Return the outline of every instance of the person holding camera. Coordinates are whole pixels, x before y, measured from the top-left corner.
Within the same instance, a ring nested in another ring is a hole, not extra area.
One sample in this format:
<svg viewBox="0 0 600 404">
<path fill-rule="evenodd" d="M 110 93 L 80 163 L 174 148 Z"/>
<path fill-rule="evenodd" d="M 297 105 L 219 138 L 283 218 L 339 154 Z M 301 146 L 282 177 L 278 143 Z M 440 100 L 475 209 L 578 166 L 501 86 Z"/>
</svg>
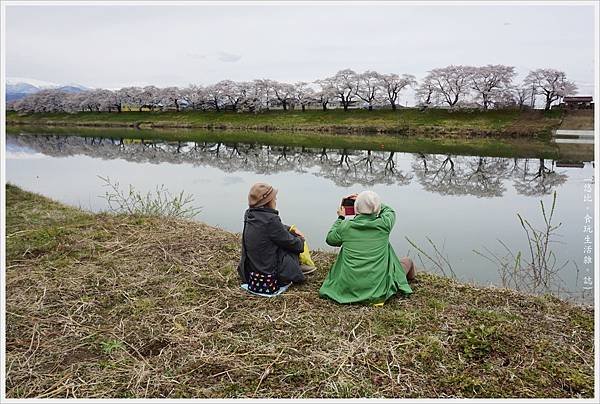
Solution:
<svg viewBox="0 0 600 404">
<path fill-rule="evenodd" d="M 286 287 L 292 282 L 297 283 L 305 281 L 305 275 L 317 269 L 313 266 L 300 265 L 299 255 L 305 251 L 305 235 L 296 228 L 282 224 L 279 213 L 276 209 L 277 189 L 267 183 L 256 183 L 251 188 L 248 195 L 248 207 L 244 216 L 244 229 L 242 235 L 242 245 L 241 258 L 238 267 L 238 273 L 243 284 L 247 285 L 248 290 L 253 293 L 272 295 L 278 292 L 281 287 Z"/>
<path fill-rule="evenodd" d="M 319 292 L 321 296 L 332 299 L 339 303 L 357 303 L 361 302 L 380 305 L 396 293 L 411 294 L 412 290 L 408 282 L 415 278 L 414 264 L 409 257 L 398 259 L 389 241 L 389 235 L 395 223 L 396 216 L 394 209 L 380 202 L 380 198 L 374 191 L 364 191 L 345 198 L 337 211 L 338 217 L 327 234 L 326 241 L 328 245 L 342 247 Z M 346 215 L 355 214 L 353 219 L 346 219 Z M 349 200 L 354 200 L 354 207 L 352 204 Z"/>
</svg>

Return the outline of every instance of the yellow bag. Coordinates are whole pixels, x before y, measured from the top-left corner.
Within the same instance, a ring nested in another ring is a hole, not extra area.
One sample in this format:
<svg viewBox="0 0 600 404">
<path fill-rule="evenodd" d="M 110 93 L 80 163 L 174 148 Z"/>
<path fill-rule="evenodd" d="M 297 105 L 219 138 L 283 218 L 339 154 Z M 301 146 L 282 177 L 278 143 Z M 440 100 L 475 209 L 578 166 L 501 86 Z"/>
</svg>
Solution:
<svg viewBox="0 0 600 404">
<path fill-rule="evenodd" d="M 301 265 L 305 265 L 315 267 L 315 265 L 311 257 L 308 245 L 306 241 L 304 241 L 304 250 L 303 252 L 299 254 L 299 261 Z M 296 227 L 295 225 L 291 225 L 289 229 L 291 233 Z"/>
</svg>

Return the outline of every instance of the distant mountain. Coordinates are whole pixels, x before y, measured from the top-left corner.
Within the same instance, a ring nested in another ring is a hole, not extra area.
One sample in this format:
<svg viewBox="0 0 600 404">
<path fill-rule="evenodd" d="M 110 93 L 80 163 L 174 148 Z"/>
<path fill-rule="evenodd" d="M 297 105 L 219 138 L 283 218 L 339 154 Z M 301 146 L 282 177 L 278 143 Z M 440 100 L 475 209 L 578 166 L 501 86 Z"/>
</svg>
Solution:
<svg viewBox="0 0 600 404">
<path fill-rule="evenodd" d="M 26 97 L 29 95 L 31 95 L 31 93 L 17 93 L 19 92 L 13 93 L 9 93 L 7 89 L 6 97 L 6 101 L 7 103 L 13 101 Z"/>
<path fill-rule="evenodd" d="M 16 93 L 31 94 L 39 91 L 41 89 L 33 85 L 26 83 L 7 84 L 6 86 L 7 92 L 8 93 Z"/>
<path fill-rule="evenodd" d="M 15 85 L 21 83 L 28 84 L 41 89 L 58 87 L 61 85 L 56 83 L 45 81 L 30 78 L 16 77 L 6 77 L 6 82 L 7 86 L 10 85 Z"/>
<path fill-rule="evenodd" d="M 69 93 L 76 93 L 88 90 L 86 87 L 75 84 L 58 84 L 50 82 L 27 78 L 13 77 L 6 77 L 6 102 L 14 101 L 19 99 L 46 89 L 57 89 Z"/>
</svg>

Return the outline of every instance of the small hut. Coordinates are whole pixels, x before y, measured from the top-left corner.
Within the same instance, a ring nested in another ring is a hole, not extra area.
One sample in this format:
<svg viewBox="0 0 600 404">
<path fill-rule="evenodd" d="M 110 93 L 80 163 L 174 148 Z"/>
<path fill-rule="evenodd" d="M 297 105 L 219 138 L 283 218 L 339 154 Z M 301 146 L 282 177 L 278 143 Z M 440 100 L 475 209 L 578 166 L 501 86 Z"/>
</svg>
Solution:
<svg viewBox="0 0 600 404">
<path fill-rule="evenodd" d="M 594 104 L 592 96 L 564 96 L 562 104 L 565 109 L 593 109 Z"/>
</svg>

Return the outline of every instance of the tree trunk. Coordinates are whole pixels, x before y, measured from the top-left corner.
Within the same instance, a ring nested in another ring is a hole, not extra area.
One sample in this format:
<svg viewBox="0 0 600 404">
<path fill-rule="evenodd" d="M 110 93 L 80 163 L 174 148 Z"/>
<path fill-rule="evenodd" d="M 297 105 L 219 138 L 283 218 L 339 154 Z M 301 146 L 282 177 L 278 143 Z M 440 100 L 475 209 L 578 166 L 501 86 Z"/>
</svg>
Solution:
<svg viewBox="0 0 600 404">
<path fill-rule="evenodd" d="M 368 110 L 371 111 L 373 110 L 373 107 L 370 103 L 369 106 Z"/>
<path fill-rule="evenodd" d="M 391 104 L 392 110 L 396 110 L 397 108 L 396 104 L 393 102 L 391 102 Z"/>
<path fill-rule="evenodd" d="M 327 103 L 322 103 L 322 110 L 325 111 L 327 110 Z"/>
<path fill-rule="evenodd" d="M 305 112 L 305 106 L 306 105 L 302 104 L 302 112 Z"/>
<path fill-rule="evenodd" d="M 550 110 L 550 108 L 552 101 L 550 97 L 546 97 L 546 101 L 545 108 L 544 110 L 546 111 Z"/>
</svg>

